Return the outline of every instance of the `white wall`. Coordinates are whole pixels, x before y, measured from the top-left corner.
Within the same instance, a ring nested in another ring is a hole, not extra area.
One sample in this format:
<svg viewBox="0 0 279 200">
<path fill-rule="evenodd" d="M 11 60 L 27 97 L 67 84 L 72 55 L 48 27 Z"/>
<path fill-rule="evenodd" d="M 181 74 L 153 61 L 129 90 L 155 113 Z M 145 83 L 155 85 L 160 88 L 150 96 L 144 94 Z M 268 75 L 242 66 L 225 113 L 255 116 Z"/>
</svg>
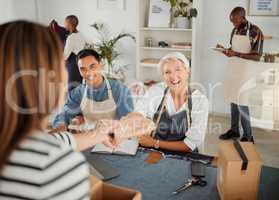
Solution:
<svg viewBox="0 0 279 200">
<path fill-rule="evenodd" d="M 103 22 L 109 26 L 111 30 L 111 33 L 117 34 L 122 31 L 129 32 L 135 35 L 137 25 L 136 24 L 136 0 L 125 0 L 126 4 L 126 9 L 108 10 L 101 10 L 97 8 L 97 0 L 37 0 L 39 7 L 39 20 L 41 23 L 48 24 L 52 19 L 56 19 L 60 25 L 64 25 L 64 20 L 67 15 L 73 14 L 78 16 L 80 23 L 78 27 L 80 31 L 86 38 L 87 42 L 92 42 L 96 41 L 96 35 L 94 30 L 89 26 L 95 22 Z M 127 78 L 135 77 L 136 55 L 135 46 L 135 42 L 129 38 L 125 38 L 119 42 L 119 49 L 123 56 L 122 61 L 123 59 L 124 64 L 130 64 Z"/>
<path fill-rule="evenodd" d="M 8 21 L 20 19 L 35 20 L 36 20 L 36 11 L 35 6 L 36 8 L 35 0 L 0 0 L 0 23 L 4 23 Z"/>
<path fill-rule="evenodd" d="M 0 23 L 10 20 L 22 18 L 33 20 L 38 19 L 41 23 L 48 24 L 52 19 L 56 19 L 61 25 L 67 15 L 74 14 L 78 16 L 80 20 L 79 30 L 85 35 L 87 40 L 93 42 L 96 37 L 93 30 L 90 25 L 97 21 L 102 21 L 110 26 L 112 33 L 118 33 L 123 30 L 135 34 L 137 25 L 136 22 L 137 13 L 136 0 L 126 0 L 126 10 L 101 10 L 97 8 L 97 0 L 6 0 L 0 0 Z M 242 6 L 246 8 L 248 4 L 248 0 L 204 0 L 202 7 L 202 13 L 198 13 L 202 18 L 202 25 L 197 27 L 197 35 L 198 39 L 197 46 L 199 53 L 197 64 L 197 69 L 195 77 L 200 80 L 203 85 L 207 89 L 211 104 L 210 111 L 221 113 L 229 113 L 229 106 L 224 102 L 223 93 L 223 89 L 221 84 L 224 74 L 225 57 L 209 50 L 209 47 L 213 46 L 217 43 L 228 44 L 230 33 L 233 28 L 229 20 L 229 14 L 233 7 L 238 6 Z M 120 42 L 120 49 L 123 56 L 124 63 L 130 64 L 129 68 L 128 79 L 135 77 L 135 60 L 136 52 L 135 43 L 129 39 L 125 39 Z M 279 36 L 279 17 L 247 17 L 250 21 L 258 25 L 263 31 L 267 35 Z M 265 41 L 264 48 L 264 52 L 279 52 L 279 40 L 273 41 Z"/>
<path fill-rule="evenodd" d="M 202 83 L 207 89 L 209 93 L 212 87 L 216 87 L 213 91 L 212 97 L 210 96 L 211 107 L 211 111 L 219 113 L 229 113 L 229 106 L 224 101 L 223 93 L 223 89 L 221 85 L 219 85 L 222 81 L 225 73 L 224 69 L 225 61 L 225 57 L 213 51 L 209 50 L 209 48 L 216 45 L 216 43 L 222 43 L 229 46 L 229 39 L 231 31 L 233 27 L 229 20 L 229 15 L 232 9 L 237 6 L 242 6 L 246 8 L 248 4 L 248 0 L 204 0 L 203 3 L 203 22 L 202 37 L 203 49 L 201 53 L 201 70 L 200 79 Z M 279 17 L 248 17 L 248 21 L 249 20 L 257 25 L 261 28 L 265 35 L 279 36 Z M 275 40 L 273 41 L 266 41 L 264 44 L 264 51 L 267 52 L 279 52 L 279 40 Z"/>
</svg>

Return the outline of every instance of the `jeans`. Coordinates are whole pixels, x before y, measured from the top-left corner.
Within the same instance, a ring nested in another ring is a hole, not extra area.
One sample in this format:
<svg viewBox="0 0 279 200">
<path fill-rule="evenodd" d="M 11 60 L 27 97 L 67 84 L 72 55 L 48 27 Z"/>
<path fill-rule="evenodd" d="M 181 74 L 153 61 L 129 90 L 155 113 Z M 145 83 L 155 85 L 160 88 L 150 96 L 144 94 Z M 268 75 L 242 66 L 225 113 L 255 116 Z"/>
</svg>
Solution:
<svg viewBox="0 0 279 200">
<path fill-rule="evenodd" d="M 250 119 L 249 109 L 248 106 L 243 106 L 232 103 L 231 104 L 231 130 L 236 131 L 234 132 L 239 132 L 239 116 L 240 118 L 242 127 L 244 132 L 243 135 L 244 137 L 251 138 L 252 134 L 251 124 Z"/>
</svg>

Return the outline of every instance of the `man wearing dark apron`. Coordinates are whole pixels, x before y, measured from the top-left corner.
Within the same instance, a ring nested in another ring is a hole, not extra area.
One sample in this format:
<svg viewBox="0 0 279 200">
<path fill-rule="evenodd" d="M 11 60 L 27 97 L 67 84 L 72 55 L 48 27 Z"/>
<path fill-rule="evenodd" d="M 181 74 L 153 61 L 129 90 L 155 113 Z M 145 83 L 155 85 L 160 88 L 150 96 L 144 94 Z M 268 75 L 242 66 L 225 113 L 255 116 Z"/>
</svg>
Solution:
<svg viewBox="0 0 279 200">
<path fill-rule="evenodd" d="M 83 37 L 77 29 L 78 23 L 78 19 L 75 15 L 71 15 L 66 17 L 65 22 L 65 27 L 69 32 L 70 34 L 67 39 L 66 42 L 64 50 L 64 57 L 65 57 L 68 74 L 68 91 L 72 90 L 74 88 L 80 84 L 82 83 L 82 78 L 79 72 L 77 64 L 77 57 L 76 57 L 79 51 L 80 51 L 84 48 L 85 44 L 85 39 L 84 41 Z"/>
</svg>

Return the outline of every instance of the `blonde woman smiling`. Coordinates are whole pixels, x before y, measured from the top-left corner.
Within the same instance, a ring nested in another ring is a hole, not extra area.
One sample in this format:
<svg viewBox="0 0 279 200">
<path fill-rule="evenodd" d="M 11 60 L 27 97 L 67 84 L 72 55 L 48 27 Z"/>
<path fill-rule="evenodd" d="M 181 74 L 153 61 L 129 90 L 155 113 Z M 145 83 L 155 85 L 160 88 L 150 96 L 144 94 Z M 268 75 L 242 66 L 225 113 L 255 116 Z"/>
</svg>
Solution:
<svg viewBox="0 0 279 200">
<path fill-rule="evenodd" d="M 163 149 L 172 151 L 189 152 L 196 150 L 204 141 L 206 131 L 208 115 L 208 99 L 198 90 L 191 91 L 189 85 L 190 71 L 190 67 L 188 59 L 183 54 L 176 52 L 164 56 L 160 61 L 159 65 L 164 82 L 151 87 L 144 96 L 143 100 L 136 105 L 136 112 L 139 112 L 145 116 L 153 119 L 157 126 L 156 131 L 150 136 L 143 136 L 139 138 L 140 144 L 144 147 L 150 147 Z"/>
</svg>

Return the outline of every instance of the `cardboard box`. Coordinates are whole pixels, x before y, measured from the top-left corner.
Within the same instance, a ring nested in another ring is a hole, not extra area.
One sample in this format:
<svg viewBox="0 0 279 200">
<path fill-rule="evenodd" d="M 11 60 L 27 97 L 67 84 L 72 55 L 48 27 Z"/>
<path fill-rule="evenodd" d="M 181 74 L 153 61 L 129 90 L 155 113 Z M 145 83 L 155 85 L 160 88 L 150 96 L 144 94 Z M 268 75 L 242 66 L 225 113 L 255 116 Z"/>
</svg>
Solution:
<svg viewBox="0 0 279 200">
<path fill-rule="evenodd" d="M 137 191 L 123 187 L 115 186 L 114 185 L 105 183 L 93 176 L 91 178 L 91 200 L 141 200 L 141 193 Z"/>
<path fill-rule="evenodd" d="M 246 170 L 241 170 L 243 166 L 245 169 L 245 165 L 233 142 L 224 142 L 220 144 L 218 154 L 218 166 L 217 183 L 217 187 L 219 195 L 222 200 L 256 200 L 259 184 L 261 169 L 263 163 L 261 158 L 254 145 L 249 142 L 245 142 L 239 143 L 248 161 Z"/>
</svg>

